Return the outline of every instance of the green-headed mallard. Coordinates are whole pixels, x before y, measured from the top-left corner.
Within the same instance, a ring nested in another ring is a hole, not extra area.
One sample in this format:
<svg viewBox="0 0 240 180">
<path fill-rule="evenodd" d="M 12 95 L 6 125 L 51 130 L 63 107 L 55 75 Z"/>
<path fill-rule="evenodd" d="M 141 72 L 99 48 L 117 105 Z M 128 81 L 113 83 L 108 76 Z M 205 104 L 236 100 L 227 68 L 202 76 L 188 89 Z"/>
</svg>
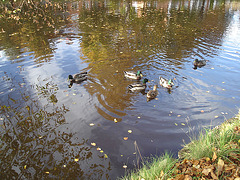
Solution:
<svg viewBox="0 0 240 180">
<path fill-rule="evenodd" d="M 152 99 L 156 98 L 157 94 L 158 96 L 157 85 L 154 85 L 153 90 L 148 91 L 147 95 L 147 99 Z"/>
<path fill-rule="evenodd" d="M 174 84 L 172 80 L 173 79 L 166 80 L 168 79 L 165 79 L 160 76 L 159 78 L 159 82 L 161 86 L 167 88 L 171 89 Z"/>
<path fill-rule="evenodd" d="M 200 68 L 204 66 L 205 66 L 207 61 L 205 60 L 201 60 L 195 59 L 193 63 L 194 67 L 194 69 Z"/>
<path fill-rule="evenodd" d="M 145 80 L 144 78 L 142 83 L 136 83 L 128 85 L 128 89 L 133 92 L 136 91 L 142 91 L 146 89 L 146 82 L 148 82 L 148 79 L 145 78 Z"/>
<path fill-rule="evenodd" d="M 87 78 L 87 72 L 80 72 L 82 73 L 78 73 L 72 76 L 73 75 L 69 75 L 68 78 L 68 79 L 70 82 L 69 88 L 71 88 L 73 84 L 73 83 L 77 83 L 78 84 L 86 80 Z"/>
<path fill-rule="evenodd" d="M 124 76 L 129 79 L 131 79 L 140 80 L 143 75 L 142 75 L 141 71 L 134 72 L 130 71 L 124 71 Z"/>
</svg>

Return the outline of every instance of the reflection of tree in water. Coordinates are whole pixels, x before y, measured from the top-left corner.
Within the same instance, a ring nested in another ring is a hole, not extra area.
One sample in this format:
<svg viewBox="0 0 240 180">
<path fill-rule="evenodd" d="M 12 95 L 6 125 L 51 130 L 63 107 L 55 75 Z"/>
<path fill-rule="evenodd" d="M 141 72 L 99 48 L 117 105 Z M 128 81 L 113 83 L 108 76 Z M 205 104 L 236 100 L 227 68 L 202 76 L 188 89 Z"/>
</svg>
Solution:
<svg viewBox="0 0 240 180">
<path fill-rule="evenodd" d="M 32 99 L 30 92 L 25 87 L 25 81 L 20 82 L 6 75 L 2 78 L 9 84 L 11 90 L 14 86 L 14 91 L 8 94 L 8 102 L 1 102 L 1 120 L 0 137 L 1 141 L 0 152 L 1 150 L 0 158 L 1 164 L 0 173 L 0 177 L 4 179 L 11 179 L 15 178 L 24 179 L 40 179 L 49 177 L 54 178 L 83 178 L 90 179 L 95 176 L 94 172 L 97 172 L 97 178 L 107 174 L 105 171 L 107 171 L 103 165 L 96 162 L 89 163 L 97 158 L 104 162 L 104 156 L 94 157 L 90 147 L 86 145 L 87 140 L 85 139 L 79 140 L 66 126 L 65 114 L 69 111 L 67 107 L 64 106 L 60 107 L 53 105 L 50 99 L 57 85 L 51 82 L 47 82 L 46 85 L 37 88 L 42 98 L 46 98 L 48 101 L 47 105 L 42 106 L 36 98 Z"/>
</svg>

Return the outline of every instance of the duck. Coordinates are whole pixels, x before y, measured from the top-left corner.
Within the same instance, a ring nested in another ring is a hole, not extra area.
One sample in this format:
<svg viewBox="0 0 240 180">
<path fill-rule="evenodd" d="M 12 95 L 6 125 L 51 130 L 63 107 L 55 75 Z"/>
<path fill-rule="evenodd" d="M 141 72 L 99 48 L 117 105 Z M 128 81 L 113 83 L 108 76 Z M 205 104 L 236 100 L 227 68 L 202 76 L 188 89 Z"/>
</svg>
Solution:
<svg viewBox="0 0 240 180">
<path fill-rule="evenodd" d="M 140 80 L 143 76 L 141 72 L 141 71 L 134 72 L 132 71 L 124 71 L 124 76 L 129 79 Z"/>
<path fill-rule="evenodd" d="M 69 79 L 70 83 L 68 87 L 71 88 L 73 84 L 73 83 L 77 83 L 78 84 L 86 80 L 87 78 L 87 72 L 80 72 L 82 73 L 78 73 L 74 75 L 69 75 L 68 77 L 68 81 Z"/>
<path fill-rule="evenodd" d="M 193 69 L 201 68 L 201 67 L 205 66 L 207 61 L 205 60 L 201 60 L 195 59 L 193 63 L 194 67 Z"/>
<path fill-rule="evenodd" d="M 149 82 L 147 78 L 146 78 L 144 79 L 143 79 L 142 83 L 137 83 L 128 85 L 128 89 L 133 92 L 136 91 L 142 91 L 146 89 L 146 83 Z"/>
<path fill-rule="evenodd" d="M 159 79 L 160 81 L 159 82 L 161 86 L 166 88 L 171 89 L 174 84 L 172 80 L 173 79 L 166 80 L 168 79 L 165 79 L 160 76 Z"/>
<path fill-rule="evenodd" d="M 148 91 L 147 96 L 148 101 L 149 99 L 153 99 L 156 98 L 157 94 L 158 96 L 157 85 L 154 85 L 153 90 Z"/>
</svg>

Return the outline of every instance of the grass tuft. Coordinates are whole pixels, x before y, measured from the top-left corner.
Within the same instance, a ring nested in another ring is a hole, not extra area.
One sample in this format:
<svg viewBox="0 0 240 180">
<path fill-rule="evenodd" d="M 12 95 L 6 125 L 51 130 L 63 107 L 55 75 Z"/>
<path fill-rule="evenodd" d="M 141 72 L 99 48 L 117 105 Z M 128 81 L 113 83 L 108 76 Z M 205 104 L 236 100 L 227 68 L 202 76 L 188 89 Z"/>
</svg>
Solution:
<svg viewBox="0 0 240 180">
<path fill-rule="evenodd" d="M 159 157 L 152 157 L 148 159 L 144 160 L 144 162 L 142 167 L 140 170 L 131 172 L 122 178 L 120 179 L 125 180 L 133 180 L 146 179 L 155 179 L 159 178 L 162 179 L 166 179 L 172 175 L 174 171 L 175 168 L 173 168 L 174 165 L 177 161 L 177 159 L 174 159 L 169 153 L 165 153 L 163 156 Z"/>
</svg>

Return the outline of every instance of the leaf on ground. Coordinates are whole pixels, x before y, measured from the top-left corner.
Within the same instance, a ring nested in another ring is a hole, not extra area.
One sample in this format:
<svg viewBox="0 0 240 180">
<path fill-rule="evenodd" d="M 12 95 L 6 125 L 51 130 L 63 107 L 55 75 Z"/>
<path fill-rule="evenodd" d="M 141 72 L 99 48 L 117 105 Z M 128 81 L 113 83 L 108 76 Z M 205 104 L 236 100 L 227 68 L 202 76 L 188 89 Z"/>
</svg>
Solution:
<svg viewBox="0 0 240 180">
<path fill-rule="evenodd" d="M 214 162 L 217 158 L 216 152 L 213 153 L 212 161 Z"/>
<path fill-rule="evenodd" d="M 115 117 L 114 121 L 116 124 L 118 122 L 116 118 Z"/>
<path fill-rule="evenodd" d="M 80 160 L 77 158 L 75 158 L 74 161 L 77 162 Z"/>
<path fill-rule="evenodd" d="M 211 172 L 211 168 L 207 168 L 203 169 L 202 173 L 207 176 L 209 176 L 207 175 Z"/>
<path fill-rule="evenodd" d="M 219 158 L 218 163 L 218 167 L 217 165 L 218 169 L 218 174 L 221 174 L 223 170 L 224 165 L 224 161 L 223 160 Z"/>
</svg>

